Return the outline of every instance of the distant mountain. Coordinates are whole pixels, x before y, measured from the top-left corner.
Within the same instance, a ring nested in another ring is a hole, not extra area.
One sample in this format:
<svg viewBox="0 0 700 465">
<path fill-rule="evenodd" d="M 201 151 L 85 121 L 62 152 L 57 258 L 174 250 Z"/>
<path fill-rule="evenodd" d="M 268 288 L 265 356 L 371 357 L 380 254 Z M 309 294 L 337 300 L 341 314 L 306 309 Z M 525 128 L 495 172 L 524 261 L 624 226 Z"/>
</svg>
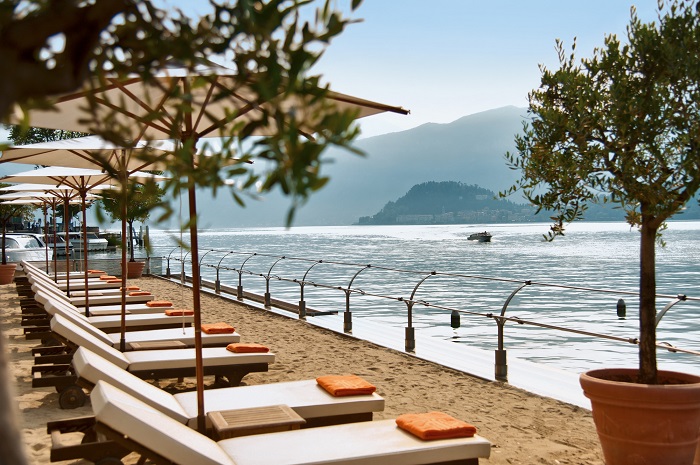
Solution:
<svg viewBox="0 0 700 465">
<path fill-rule="evenodd" d="M 359 224 L 456 224 L 522 222 L 533 221 L 535 209 L 527 205 L 514 203 L 508 200 L 497 198 L 494 192 L 475 185 L 469 185 L 459 182 L 447 181 L 445 182 L 428 182 L 413 186 L 406 194 L 395 201 L 390 201 L 375 215 L 359 218 Z"/>
<path fill-rule="evenodd" d="M 392 133 L 360 140 L 355 145 L 367 154 L 361 157 L 337 150 L 329 150 L 326 159 L 334 161 L 323 168 L 332 180 L 319 192 L 314 194 L 306 205 L 297 214 L 295 225 L 345 225 L 355 223 L 359 217 L 379 211 L 385 203 L 406 193 L 414 185 L 430 181 L 454 181 L 478 185 L 495 192 L 510 187 L 519 174 L 507 168 L 504 156 L 505 152 L 514 150 L 514 136 L 522 130 L 522 122 L 526 112 L 525 108 L 504 107 L 463 117 L 449 124 L 425 124 L 407 131 Z M 289 202 L 278 193 L 269 194 L 264 201 L 251 201 L 245 209 L 238 208 L 223 192 L 215 199 L 203 191 L 199 196 L 198 207 L 202 218 L 201 227 L 283 226 Z"/>
</svg>

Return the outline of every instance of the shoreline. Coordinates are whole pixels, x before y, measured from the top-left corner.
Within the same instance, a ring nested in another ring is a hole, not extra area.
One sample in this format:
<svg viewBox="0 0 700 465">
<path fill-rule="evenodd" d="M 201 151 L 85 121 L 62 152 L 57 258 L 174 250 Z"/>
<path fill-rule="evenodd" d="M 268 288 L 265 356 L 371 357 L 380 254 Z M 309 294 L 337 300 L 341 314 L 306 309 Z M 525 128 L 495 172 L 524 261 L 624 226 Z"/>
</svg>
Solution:
<svg viewBox="0 0 700 465">
<path fill-rule="evenodd" d="M 242 384 L 250 385 L 315 378 L 325 374 L 357 374 L 375 385 L 386 402 L 385 410 L 376 414 L 375 419 L 394 418 L 403 413 L 439 410 L 474 424 L 481 435 L 492 442 L 491 458 L 481 462 L 492 464 L 563 464 L 602 465 L 602 455 L 590 412 L 580 407 L 531 393 L 515 387 L 477 378 L 447 367 L 352 337 L 271 312 L 253 309 L 208 293 L 202 293 L 202 321 L 206 323 L 224 321 L 235 326 L 244 341 L 266 344 L 277 356 L 267 373 L 254 373 L 245 377 Z M 25 449 L 33 464 L 48 464 L 51 439 L 46 432 L 46 421 L 92 414 L 89 402 L 81 409 L 61 410 L 58 406 L 58 394 L 50 388 L 31 389 L 31 349 L 37 342 L 25 340 L 22 333 L 17 295 L 14 285 L 0 287 L 0 294 L 5 310 L 0 321 L 7 344 L 17 403 L 19 407 Z M 191 290 L 157 277 L 129 281 L 152 292 L 160 299 L 169 300 L 179 307 L 191 307 Z M 193 380 L 186 378 L 185 383 L 176 385 L 161 380 L 161 386 L 170 390 L 193 389 Z M 135 456 L 129 456 L 125 463 L 135 463 Z M 60 463 L 81 464 L 86 461 L 70 461 Z M 214 379 L 204 379 L 209 387 Z"/>
</svg>

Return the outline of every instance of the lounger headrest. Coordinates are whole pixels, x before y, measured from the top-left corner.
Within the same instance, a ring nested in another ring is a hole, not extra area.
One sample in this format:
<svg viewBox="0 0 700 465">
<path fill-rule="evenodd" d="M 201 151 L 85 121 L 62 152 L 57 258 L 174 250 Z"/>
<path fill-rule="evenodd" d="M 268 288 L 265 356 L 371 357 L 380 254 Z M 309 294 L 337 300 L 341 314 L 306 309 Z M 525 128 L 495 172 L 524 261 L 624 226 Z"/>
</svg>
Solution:
<svg viewBox="0 0 700 465">
<path fill-rule="evenodd" d="M 235 463 L 215 441 L 172 419 L 135 398 L 103 381 L 99 381 L 90 396 L 94 413 L 97 421 L 138 442 L 143 446 L 176 463 L 210 465 L 235 465 Z"/>
<path fill-rule="evenodd" d="M 60 314 L 55 314 L 50 322 L 51 330 L 69 340 L 80 347 L 85 347 L 93 351 L 123 369 L 125 369 L 130 365 L 129 361 L 122 353 L 81 328 Z"/>
<path fill-rule="evenodd" d="M 123 391 L 131 395 L 172 418 L 184 424 L 188 422 L 189 418 L 185 411 L 173 395 L 143 380 L 110 362 L 104 358 L 84 347 L 80 347 L 74 355 L 72 363 L 77 375 L 81 378 L 93 384 L 101 380 L 105 381 Z"/>
</svg>

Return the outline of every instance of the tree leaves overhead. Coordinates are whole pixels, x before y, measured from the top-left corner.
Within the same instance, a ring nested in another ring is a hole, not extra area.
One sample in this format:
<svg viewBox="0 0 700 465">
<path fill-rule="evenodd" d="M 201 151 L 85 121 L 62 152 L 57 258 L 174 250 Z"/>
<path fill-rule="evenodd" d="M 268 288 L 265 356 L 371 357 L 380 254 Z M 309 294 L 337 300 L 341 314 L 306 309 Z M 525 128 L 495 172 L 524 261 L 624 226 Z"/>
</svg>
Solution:
<svg viewBox="0 0 700 465">
<path fill-rule="evenodd" d="M 290 0 L 211 2 L 211 13 L 199 18 L 188 18 L 181 10 L 162 10 L 149 0 L 109 0 L 94 2 L 63 0 L 55 2 L 12 2 L 0 11 L 0 58 L 11 71 L 2 77 L 4 91 L 0 93 L 0 117 L 7 121 L 11 113 L 16 123 L 31 126 L 31 110 L 45 108 L 52 102 L 44 96 L 64 95 L 82 87 L 85 93 L 83 131 L 100 135 L 125 147 L 146 135 L 148 125 L 172 128 L 158 137 L 183 140 L 183 149 L 175 152 L 168 170 L 174 175 L 164 188 L 173 193 L 193 185 L 217 188 L 234 185 L 234 199 L 242 201 L 241 193 L 255 197 L 257 188 L 264 191 L 278 188 L 293 198 L 293 205 L 303 204 L 310 194 L 328 182 L 321 170 L 323 153 L 328 146 L 340 146 L 357 153 L 351 144 L 358 134 L 354 111 L 342 111 L 325 101 L 328 88 L 310 71 L 332 39 L 353 22 L 333 9 L 331 0 L 327 0 L 311 14 L 317 2 Z M 101 90 L 127 84 L 134 78 L 163 91 L 163 100 L 141 101 L 152 109 L 138 119 L 125 119 L 128 92 L 109 100 Z M 210 58 L 225 62 L 236 76 L 236 82 L 223 87 L 216 76 L 205 75 L 184 85 L 169 85 L 155 78 L 162 69 L 176 65 L 193 72 L 201 66 L 211 66 Z M 251 104 L 245 109 L 230 108 L 225 117 L 197 108 L 202 88 L 212 90 L 206 98 L 212 103 L 240 97 L 241 91 Z M 196 139 L 213 136 L 225 137 L 227 141 L 205 165 L 192 170 L 192 145 L 200 149 L 207 144 Z M 265 172 L 254 172 L 248 162 L 257 158 L 270 162 Z M 193 136 L 192 127 L 206 123 L 217 129 Z M 240 121 L 240 117 L 254 108 L 259 116 Z M 251 143 L 244 143 L 258 133 L 265 135 Z M 241 181 L 229 185 L 225 181 L 232 177 Z M 31 80 L 23 81 L 26 73 L 31 73 Z M 353 10 L 361 3 L 353 0 Z"/>
</svg>

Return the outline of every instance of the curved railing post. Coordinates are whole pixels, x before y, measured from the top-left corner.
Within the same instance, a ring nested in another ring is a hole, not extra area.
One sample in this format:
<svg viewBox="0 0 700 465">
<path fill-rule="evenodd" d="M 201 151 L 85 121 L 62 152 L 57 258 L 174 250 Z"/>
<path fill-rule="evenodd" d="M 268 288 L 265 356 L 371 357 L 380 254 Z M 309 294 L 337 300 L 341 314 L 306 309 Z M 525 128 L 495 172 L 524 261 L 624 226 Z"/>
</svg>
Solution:
<svg viewBox="0 0 700 465">
<path fill-rule="evenodd" d="M 186 258 L 191 252 L 192 251 L 188 251 L 183 257 L 181 267 L 181 282 L 182 284 L 186 284 L 186 275 L 185 268 Z"/>
<path fill-rule="evenodd" d="M 500 318 L 495 318 L 498 326 L 498 347 L 495 352 L 495 376 L 496 380 L 506 382 L 508 381 L 507 352 L 504 347 L 504 328 L 506 320 L 504 318 L 508 305 L 517 293 L 524 288 L 532 283 L 530 280 L 526 281 L 511 293 L 504 303 L 500 316 Z"/>
<path fill-rule="evenodd" d="M 211 252 L 215 251 L 213 250 L 215 249 L 210 249 L 201 256 L 198 264 L 199 270 L 199 283 L 200 289 L 202 286 L 202 278 L 201 265 L 205 256 Z"/>
<path fill-rule="evenodd" d="M 285 259 L 285 256 L 282 256 L 274 262 L 268 271 L 267 275 L 265 276 L 266 284 L 266 291 L 264 295 L 264 306 L 268 308 L 271 307 L 271 298 L 269 286 L 270 276 L 272 270 L 276 264 L 280 261 Z"/>
<path fill-rule="evenodd" d="M 221 264 L 226 257 L 227 256 L 232 253 L 233 253 L 233 251 L 229 251 L 220 259 L 216 266 L 215 292 L 216 294 L 220 294 L 221 290 L 220 274 L 220 270 Z"/>
<path fill-rule="evenodd" d="M 412 310 L 415 302 L 414 297 L 420 285 L 431 276 L 437 275 L 436 271 L 432 271 L 431 273 L 423 278 L 417 283 L 412 292 L 410 298 L 403 301 L 406 303 L 408 312 L 407 321 L 407 326 L 405 329 L 405 350 L 412 353 L 415 349 L 415 329 L 412 324 Z"/>
<path fill-rule="evenodd" d="M 346 289 L 344 289 L 346 299 L 346 303 L 344 315 L 344 321 L 343 326 L 344 332 L 348 333 L 352 332 L 352 314 L 350 310 L 350 298 L 351 288 L 354 281 L 360 273 L 369 268 L 371 268 L 372 264 L 368 264 L 358 271 L 351 279 Z"/>
<path fill-rule="evenodd" d="M 298 307 L 298 313 L 300 319 L 306 319 L 306 303 L 304 299 L 304 288 L 307 277 L 312 268 L 318 264 L 323 263 L 323 260 L 319 260 L 312 264 L 306 271 L 301 281 L 299 282 L 300 286 L 300 299 Z"/>
<path fill-rule="evenodd" d="M 240 267 L 237 271 L 239 276 L 238 278 L 237 295 L 237 300 L 242 300 L 243 298 L 243 291 L 242 278 L 243 268 L 248 260 L 255 256 L 257 256 L 257 253 L 253 253 L 248 257 L 244 260 Z"/>
<path fill-rule="evenodd" d="M 178 246 L 169 253 L 166 262 L 166 277 L 169 278 L 170 278 L 170 261 L 172 253 L 180 248 L 180 246 Z"/>
<path fill-rule="evenodd" d="M 683 294 L 678 294 L 674 299 L 664 306 L 664 308 L 657 314 L 656 319 L 655 326 L 659 326 L 658 325 L 663 317 L 667 312 L 672 307 L 679 302 L 687 300 L 687 296 Z M 669 351 L 676 352 L 675 347 L 671 344 L 667 342 L 661 342 L 662 345 L 667 346 Z"/>
</svg>

